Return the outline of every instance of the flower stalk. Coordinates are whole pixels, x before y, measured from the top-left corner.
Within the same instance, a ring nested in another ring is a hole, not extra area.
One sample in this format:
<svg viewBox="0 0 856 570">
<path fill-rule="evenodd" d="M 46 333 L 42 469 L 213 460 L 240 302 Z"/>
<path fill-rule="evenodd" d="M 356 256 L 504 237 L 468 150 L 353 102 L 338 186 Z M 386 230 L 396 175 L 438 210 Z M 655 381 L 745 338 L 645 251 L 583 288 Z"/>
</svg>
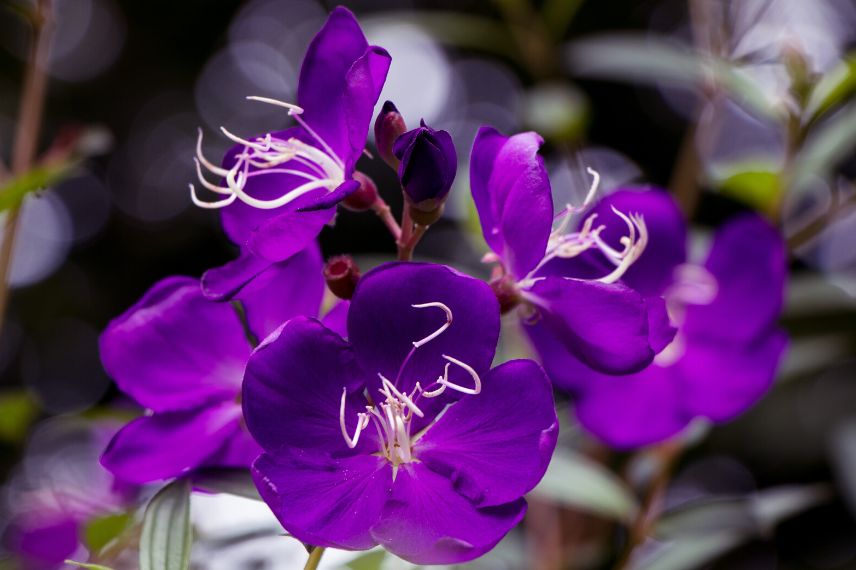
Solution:
<svg viewBox="0 0 856 570">
<path fill-rule="evenodd" d="M 19 116 L 12 153 L 12 175 L 19 175 L 31 168 L 35 158 L 38 136 L 41 127 L 47 83 L 47 61 L 50 45 L 52 22 L 51 0 L 39 0 L 32 18 L 33 38 L 27 63 Z M 9 289 L 9 277 L 14 249 L 14 243 L 20 216 L 20 205 L 16 205 L 9 210 L 6 217 L 0 249 L 0 327 L 4 321 L 8 305 Z"/>
</svg>

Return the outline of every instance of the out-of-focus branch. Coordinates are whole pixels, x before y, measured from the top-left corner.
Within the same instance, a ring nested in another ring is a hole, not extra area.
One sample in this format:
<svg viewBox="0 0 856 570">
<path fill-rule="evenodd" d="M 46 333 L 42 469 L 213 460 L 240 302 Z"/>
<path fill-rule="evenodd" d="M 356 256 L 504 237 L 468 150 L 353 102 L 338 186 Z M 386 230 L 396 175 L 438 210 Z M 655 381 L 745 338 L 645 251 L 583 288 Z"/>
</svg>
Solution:
<svg viewBox="0 0 856 570">
<path fill-rule="evenodd" d="M 819 235 L 827 228 L 838 219 L 852 212 L 856 207 L 856 193 L 850 194 L 847 198 L 842 201 L 836 192 L 834 192 L 830 206 L 824 213 L 810 222 L 804 227 L 788 237 L 787 242 L 788 248 L 792 251 L 806 244 Z"/>
<path fill-rule="evenodd" d="M 19 114 L 12 153 L 11 168 L 13 175 L 20 175 L 33 166 L 42 120 L 47 84 L 47 64 L 52 24 L 51 0 L 38 0 L 32 20 L 32 40 L 23 84 Z M 8 303 L 9 291 L 9 276 L 20 213 L 20 205 L 9 210 L 6 217 L 0 249 L 0 327 L 4 321 Z"/>
</svg>

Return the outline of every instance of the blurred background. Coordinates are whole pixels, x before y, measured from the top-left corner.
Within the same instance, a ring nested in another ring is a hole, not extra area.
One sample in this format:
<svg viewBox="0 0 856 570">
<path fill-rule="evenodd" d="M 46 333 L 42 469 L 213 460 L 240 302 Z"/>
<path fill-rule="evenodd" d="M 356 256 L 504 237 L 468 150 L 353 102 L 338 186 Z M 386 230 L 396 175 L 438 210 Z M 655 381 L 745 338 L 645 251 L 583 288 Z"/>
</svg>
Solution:
<svg viewBox="0 0 856 570">
<path fill-rule="evenodd" d="M 793 341 L 776 386 L 758 406 L 732 424 L 699 432 L 677 468 L 666 506 L 712 497 L 714 508 L 684 514 L 675 543 L 688 548 L 651 568 L 856 569 L 856 162 L 856 3 L 852 0 L 422 0 L 364 0 L 341 2 L 356 13 L 371 41 L 392 53 L 393 64 L 382 99 L 393 99 L 411 127 L 421 119 L 453 134 L 461 166 L 445 218 L 426 235 L 416 255 L 484 273 L 479 260 L 484 250 L 468 194 L 467 159 L 477 127 L 489 123 L 508 134 L 534 128 L 548 139 L 544 152 L 558 202 L 579 203 L 588 187 L 587 166 L 600 171 L 605 192 L 629 183 L 663 186 L 675 193 L 702 243 L 709 231 L 736 212 L 755 208 L 775 221 L 789 240 L 793 262 L 784 322 Z M 39 147 L 44 150 L 60 133 L 85 126 L 97 139 L 96 150 L 68 179 L 24 200 L 11 271 L 11 300 L 0 338 L 0 528 L 31 506 L 21 505 L 28 491 L 48 487 L 84 489 L 93 480 L 75 467 L 94 458 L 92 431 L 79 423 L 135 414 L 130 402 L 123 401 L 102 369 L 98 354 L 98 332 L 162 276 L 199 274 L 235 256 L 214 212 L 193 208 L 188 193 L 197 128 L 205 130 L 208 157 L 225 152 L 220 125 L 244 136 L 281 129 L 288 119 L 274 107 L 246 102 L 247 94 L 293 101 L 304 47 L 335 4 L 311 0 L 185 1 L 57 0 L 46 106 Z M 194 561 L 201 568 L 290 568 L 302 563 L 300 546 L 278 537 L 276 526 L 249 507 L 243 531 L 271 548 L 232 546 L 238 521 L 216 527 L 216 515 L 233 507 L 203 499 L 195 512 L 202 513 Z M 30 35 L 16 8 L 27 2 L 4 0 L 0 2 L 0 155 L 8 165 Z M 364 268 L 395 252 L 386 230 L 374 216 L 341 212 L 336 226 L 320 236 L 325 255 L 348 252 L 364 258 Z M 608 513 L 592 504 L 563 513 L 565 542 L 574 545 L 575 568 L 609 567 L 608 529 L 596 541 L 581 529 L 609 526 Z M 361 164 L 396 211 L 402 204 L 394 175 L 378 160 Z M 566 446 L 589 450 L 595 445 L 570 424 Z M 483 568 L 526 568 L 521 560 L 499 554 Z M 618 458 L 631 474 L 645 463 Z"/>
</svg>

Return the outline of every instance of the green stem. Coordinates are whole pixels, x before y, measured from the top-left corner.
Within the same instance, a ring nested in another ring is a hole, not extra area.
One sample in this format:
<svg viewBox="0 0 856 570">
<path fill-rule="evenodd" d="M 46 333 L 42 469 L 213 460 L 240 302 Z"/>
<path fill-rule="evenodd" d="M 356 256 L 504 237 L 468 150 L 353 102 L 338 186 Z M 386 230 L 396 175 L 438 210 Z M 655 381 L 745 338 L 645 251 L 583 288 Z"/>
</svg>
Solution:
<svg viewBox="0 0 856 570">
<path fill-rule="evenodd" d="M 326 548 L 322 547 L 315 547 L 311 552 L 307 561 L 305 565 L 304 570 L 317 570 L 320 561 Z"/>
</svg>

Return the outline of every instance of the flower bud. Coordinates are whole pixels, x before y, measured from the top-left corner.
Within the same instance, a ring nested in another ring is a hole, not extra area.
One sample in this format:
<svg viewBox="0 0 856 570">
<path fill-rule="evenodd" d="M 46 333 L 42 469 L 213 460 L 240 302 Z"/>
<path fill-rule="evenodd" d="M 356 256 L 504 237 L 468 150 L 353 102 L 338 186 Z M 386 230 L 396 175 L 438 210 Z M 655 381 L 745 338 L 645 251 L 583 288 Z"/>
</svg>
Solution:
<svg viewBox="0 0 856 570">
<path fill-rule="evenodd" d="M 396 140 L 393 151 L 401 161 L 398 171 L 400 181 L 407 201 L 412 209 L 428 213 L 437 211 L 443 204 L 453 183 L 457 168 L 457 156 L 453 142 L 448 132 L 430 128 L 422 121 L 421 126 L 402 135 Z"/>
<path fill-rule="evenodd" d="M 371 208 L 376 202 L 378 198 L 378 190 L 376 185 L 373 180 L 362 172 L 356 171 L 353 174 L 353 179 L 359 183 L 360 187 L 355 191 L 350 194 L 341 202 L 344 207 L 352 211 L 359 212 L 365 211 Z"/>
<path fill-rule="evenodd" d="M 326 264 L 324 268 L 323 273 L 327 285 L 332 293 L 341 299 L 346 300 L 350 300 L 354 293 L 355 289 L 360 277 L 360 272 L 359 268 L 351 256 L 347 255 L 339 255 L 331 258 Z"/>
<path fill-rule="evenodd" d="M 376 119 L 374 126 L 375 140 L 379 155 L 390 167 L 397 170 L 399 166 L 399 159 L 394 155 L 393 150 L 394 144 L 397 138 L 403 134 L 407 129 L 404 119 L 395 106 L 391 101 L 386 101 Z"/>
</svg>

